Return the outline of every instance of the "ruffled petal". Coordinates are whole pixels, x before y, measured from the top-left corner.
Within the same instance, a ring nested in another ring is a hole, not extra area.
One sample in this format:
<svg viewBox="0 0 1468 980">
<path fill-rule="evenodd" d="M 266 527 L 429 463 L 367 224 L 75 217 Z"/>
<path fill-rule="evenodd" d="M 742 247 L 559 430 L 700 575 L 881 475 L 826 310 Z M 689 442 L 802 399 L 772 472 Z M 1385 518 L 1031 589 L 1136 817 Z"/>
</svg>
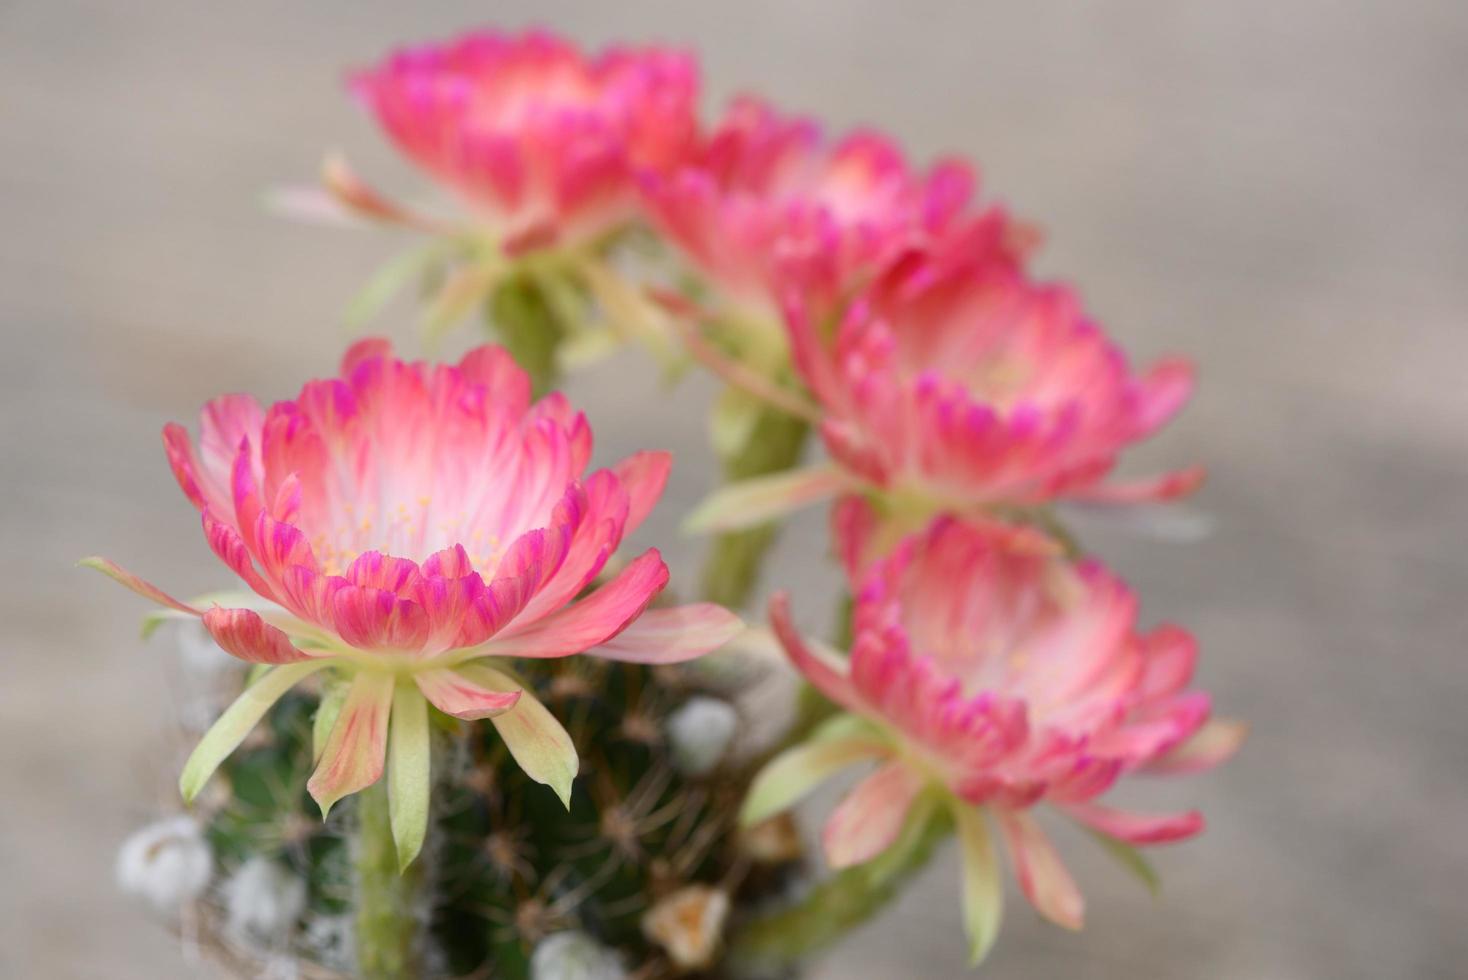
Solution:
<svg viewBox="0 0 1468 980">
<path fill-rule="evenodd" d="M 1162 844 L 1180 840 L 1196 835 L 1204 828 L 1202 814 L 1195 810 L 1172 814 L 1146 814 L 1087 803 L 1063 805 L 1061 809 L 1080 822 L 1108 836 L 1136 845 Z"/>
<path fill-rule="evenodd" d="M 648 609 L 613 639 L 587 652 L 600 658 L 624 662 L 651 664 L 671 664 L 693 659 L 721 647 L 746 629 L 741 619 L 721 606 L 711 603 L 697 603 L 678 607 Z"/>
<path fill-rule="evenodd" d="M 331 592 L 328 600 L 330 620 L 339 636 L 347 643 L 360 649 L 376 651 L 397 651 L 415 653 L 423 648 L 430 633 L 430 622 L 422 606 L 386 590 L 355 586 L 343 583 Z"/>
<path fill-rule="evenodd" d="M 652 548 L 632 562 L 613 579 L 583 599 L 522 629 L 512 626 L 503 634 L 478 651 L 479 655 L 513 656 L 543 658 L 568 656 L 607 642 L 631 623 L 667 583 L 669 572 L 658 551 Z"/>
<path fill-rule="evenodd" d="M 476 684 L 460 671 L 445 669 L 418 671 L 413 676 L 420 691 L 436 707 L 447 714 L 467 720 L 476 720 L 493 717 L 514 708 L 522 696 L 522 690 L 502 690 L 488 689 Z"/>
<path fill-rule="evenodd" d="M 1247 737 L 1248 727 L 1245 723 L 1216 718 L 1206 723 L 1189 739 L 1160 758 L 1154 760 L 1144 767 L 1144 772 L 1170 775 L 1200 772 L 1221 764 L 1237 752 Z"/>
<path fill-rule="evenodd" d="M 803 638 L 791 620 L 788 593 L 780 592 L 770 599 L 769 612 L 772 628 L 792 661 L 802 674 L 825 695 L 848 709 L 859 710 L 864 707 L 864 701 L 850 679 L 848 666 L 837 662 L 834 657 L 818 652 Z"/>
<path fill-rule="evenodd" d="M 632 455 L 613 467 L 613 472 L 627 493 L 629 504 L 628 514 L 623 529 L 623 536 L 630 535 L 643 523 L 663 493 L 670 471 L 672 458 L 670 453 L 658 451 L 644 451 Z"/>
<path fill-rule="evenodd" d="M 222 608 L 216 606 L 203 614 L 203 623 L 217 644 L 228 653 L 247 662 L 266 664 L 285 664 L 312 659 L 310 655 L 296 648 L 283 631 L 265 622 L 259 614 L 251 610 L 238 608 Z"/>
</svg>

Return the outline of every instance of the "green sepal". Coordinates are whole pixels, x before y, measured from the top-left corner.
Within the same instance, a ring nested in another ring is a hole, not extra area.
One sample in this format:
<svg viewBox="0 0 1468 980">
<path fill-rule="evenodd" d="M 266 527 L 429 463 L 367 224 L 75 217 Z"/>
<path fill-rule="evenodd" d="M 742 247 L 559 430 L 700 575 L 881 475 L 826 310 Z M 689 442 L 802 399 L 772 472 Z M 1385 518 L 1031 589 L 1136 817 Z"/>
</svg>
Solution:
<svg viewBox="0 0 1468 980">
<path fill-rule="evenodd" d="M 230 706 L 209 729 L 188 758 L 180 777 L 180 791 L 186 803 L 192 803 L 219 765 L 240 743 L 276 701 L 298 682 L 329 665 L 327 661 L 308 661 L 277 666 L 261 665 L 266 667 L 253 684 L 248 685 Z"/>
<path fill-rule="evenodd" d="M 1155 899 L 1161 893 L 1161 882 L 1160 877 L 1149 861 L 1139 850 L 1131 845 L 1089 828 L 1084 828 L 1120 865 L 1139 879 Z"/>
<path fill-rule="evenodd" d="M 406 870 L 420 852 L 426 836 L 430 802 L 430 734 L 426 699 L 411 681 L 398 683 L 394 691 L 389 733 L 388 786 L 390 819 L 400 871 Z"/>
</svg>

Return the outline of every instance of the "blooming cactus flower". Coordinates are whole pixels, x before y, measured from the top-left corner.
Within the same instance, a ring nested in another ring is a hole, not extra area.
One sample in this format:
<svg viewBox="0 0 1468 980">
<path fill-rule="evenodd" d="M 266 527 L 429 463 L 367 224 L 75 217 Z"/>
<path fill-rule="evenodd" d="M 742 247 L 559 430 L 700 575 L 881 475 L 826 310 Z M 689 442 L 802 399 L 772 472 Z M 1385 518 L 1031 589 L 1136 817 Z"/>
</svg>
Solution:
<svg viewBox="0 0 1468 980">
<path fill-rule="evenodd" d="M 178 615 L 198 616 L 223 650 L 267 669 L 218 720 L 187 762 L 180 788 L 190 800 L 278 697 L 298 682 L 329 667 L 349 683 L 308 788 L 325 813 L 337 799 L 373 784 L 389 767 L 393 830 L 405 865 L 422 845 L 428 805 L 428 703 L 459 719 L 491 719 L 524 771 L 568 800 L 578 760 L 568 735 L 543 706 L 499 665 L 507 657 L 560 657 L 585 651 L 614 660 L 667 664 L 719 647 L 740 627 L 732 614 L 708 604 L 644 611 L 668 580 L 668 570 L 654 548 L 582 598 L 624 536 L 643 521 L 662 491 L 670 462 L 666 453 L 646 452 L 585 476 L 592 436 L 586 421 L 557 393 L 531 403 L 527 375 L 498 347 L 478 347 L 455 366 L 406 363 L 394 357 L 385 341 L 367 340 L 347 351 L 340 378 L 308 382 L 296 398 L 264 409 L 249 396 L 225 396 L 205 406 L 197 447 L 178 424 L 165 428 L 165 445 L 176 479 L 200 514 L 209 546 L 255 593 L 219 597 L 211 607 L 183 603 L 101 558 L 89 562 Z"/>
<path fill-rule="evenodd" d="M 987 824 L 997 824 L 1025 895 L 1046 918 L 1075 929 L 1081 925 L 1084 900 L 1032 813 L 1046 803 L 1117 845 L 1156 844 L 1192 836 L 1204 826 L 1199 813 L 1145 814 L 1109 807 L 1096 799 L 1129 772 L 1191 772 L 1219 762 L 1236 747 L 1242 732 L 1226 723 L 1210 723 L 1208 695 L 1187 689 L 1197 654 L 1192 636 L 1173 625 L 1138 633 L 1135 598 L 1125 584 L 1093 561 L 1074 565 L 1028 551 L 1016 551 L 992 531 L 943 517 L 872 567 L 854 605 L 852 654 L 845 662 L 802 638 L 792 625 L 784 596 L 772 601 L 772 624 L 791 659 L 817 688 L 852 714 L 838 716 L 810 740 L 774 759 L 756 780 L 742 814 L 749 823 L 770 817 L 836 771 L 864 761 L 879 764 L 835 809 L 824 827 L 824 850 L 834 868 L 864 863 L 890 847 L 920 805 L 945 800 L 956 825 L 963 853 L 966 919 L 976 961 L 985 954 L 997 930 L 1001 899 Z"/>
<path fill-rule="evenodd" d="M 667 170 L 679 163 L 693 147 L 697 132 L 698 68 L 690 55 L 663 49 L 610 49 L 591 57 L 566 40 L 533 30 L 519 36 L 490 32 L 470 33 L 449 42 L 402 49 L 350 79 L 354 94 L 409 157 L 483 210 L 505 239 L 540 244 L 550 241 L 585 241 L 631 216 L 636 197 L 634 172 Z"/>
<path fill-rule="evenodd" d="M 778 322 L 780 295 L 792 288 L 823 309 L 876 272 L 880 265 L 907 248 L 964 230 L 976 250 L 981 236 L 993 252 L 1009 247 L 1008 223 L 997 210 L 976 218 L 967 211 L 976 181 L 969 165 L 957 160 L 942 161 L 925 174 L 914 172 L 895 143 L 875 132 L 860 131 L 831 142 L 810 119 L 783 117 L 762 101 L 747 97 L 737 100 L 696 157 L 680 170 L 643 179 L 651 212 L 669 237 L 734 306 Z"/>
<path fill-rule="evenodd" d="M 975 515 L 996 508 L 1031 508 L 1062 498 L 1112 502 L 1167 500 L 1185 494 L 1201 482 L 1202 470 L 1188 469 L 1132 483 L 1106 483 L 1122 449 L 1156 432 L 1184 406 L 1193 388 L 1193 369 L 1184 359 L 1165 359 L 1144 373 L 1134 373 L 1123 353 L 1082 310 L 1074 294 L 1064 287 L 1031 283 L 1017 268 L 974 258 L 960 249 L 905 256 L 854 301 L 832 333 L 798 295 L 791 293 L 788 314 L 795 364 L 820 406 L 820 433 L 836 467 L 819 467 L 727 489 L 701 509 L 694 522 L 713 530 L 763 520 L 775 513 L 840 491 L 875 498 L 898 530 L 914 530 L 939 512 Z"/>
</svg>

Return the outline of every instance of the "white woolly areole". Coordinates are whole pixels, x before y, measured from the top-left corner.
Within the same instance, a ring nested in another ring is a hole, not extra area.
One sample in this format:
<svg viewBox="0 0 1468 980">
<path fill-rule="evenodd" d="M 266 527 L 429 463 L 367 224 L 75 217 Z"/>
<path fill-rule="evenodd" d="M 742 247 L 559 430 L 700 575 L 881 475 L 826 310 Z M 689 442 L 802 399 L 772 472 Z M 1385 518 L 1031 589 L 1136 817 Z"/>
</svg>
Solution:
<svg viewBox="0 0 1468 980">
<path fill-rule="evenodd" d="M 212 876 L 213 852 L 196 822 L 188 816 L 178 816 L 149 824 L 129 837 L 119 849 L 115 869 L 116 881 L 125 892 L 144 898 L 156 911 L 166 915 L 175 915 L 203 894 Z"/>
<path fill-rule="evenodd" d="M 738 726 L 738 713 L 732 705 L 714 698 L 697 696 L 690 699 L 668 716 L 665 725 L 674 767 L 683 775 L 695 777 L 706 775 L 714 770 L 727 754 Z"/>
<path fill-rule="evenodd" d="M 222 890 L 228 931 L 237 936 L 249 938 L 271 945 L 281 945 L 288 939 L 305 908 L 307 893 L 306 881 L 276 861 L 262 857 L 254 857 L 245 862 L 227 881 Z"/>
<path fill-rule="evenodd" d="M 602 945 L 584 932 L 567 931 L 554 934 L 541 941 L 535 948 L 530 959 L 530 980 L 625 980 L 627 975 L 616 952 Z"/>
</svg>

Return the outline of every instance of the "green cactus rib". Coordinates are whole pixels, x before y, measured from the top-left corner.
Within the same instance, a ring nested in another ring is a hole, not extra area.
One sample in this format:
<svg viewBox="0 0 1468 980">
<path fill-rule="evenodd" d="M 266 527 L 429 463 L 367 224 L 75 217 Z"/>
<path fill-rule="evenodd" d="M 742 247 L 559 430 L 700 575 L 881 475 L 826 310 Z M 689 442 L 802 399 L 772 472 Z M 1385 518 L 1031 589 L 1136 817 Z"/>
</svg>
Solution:
<svg viewBox="0 0 1468 980">
<path fill-rule="evenodd" d="M 569 811 L 550 788 L 534 782 L 514 762 L 492 725 L 462 723 L 434 714 L 434 795 L 427 844 L 405 879 L 399 876 L 383 782 L 343 801 L 325 824 L 303 787 L 313 767 L 311 734 L 321 695 L 311 687 L 291 692 L 273 708 L 264 727 L 220 769 L 229 795 L 211 815 L 209 837 L 226 869 L 260 855 L 280 862 L 308 882 L 308 903 L 293 946 L 303 962 L 325 967 L 333 975 L 439 977 L 486 975 L 512 980 L 528 978 L 532 954 L 544 937 L 565 929 L 581 930 L 617 952 L 628 969 L 668 969 L 666 955 L 642 933 L 642 918 L 660 898 L 688 884 L 727 885 L 736 911 L 772 900 L 800 870 L 798 860 L 752 865 L 738 844 L 734 820 L 751 774 L 741 761 L 696 779 L 676 771 L 664 731 L 667 716 L 699 691 L 693 673 L 569 657 L 517 664 L 517 674 L 568 728 L 582 756 Z M 312 924 L 356 922 L 329 945 L 307 933 Z"/>
</svg>

